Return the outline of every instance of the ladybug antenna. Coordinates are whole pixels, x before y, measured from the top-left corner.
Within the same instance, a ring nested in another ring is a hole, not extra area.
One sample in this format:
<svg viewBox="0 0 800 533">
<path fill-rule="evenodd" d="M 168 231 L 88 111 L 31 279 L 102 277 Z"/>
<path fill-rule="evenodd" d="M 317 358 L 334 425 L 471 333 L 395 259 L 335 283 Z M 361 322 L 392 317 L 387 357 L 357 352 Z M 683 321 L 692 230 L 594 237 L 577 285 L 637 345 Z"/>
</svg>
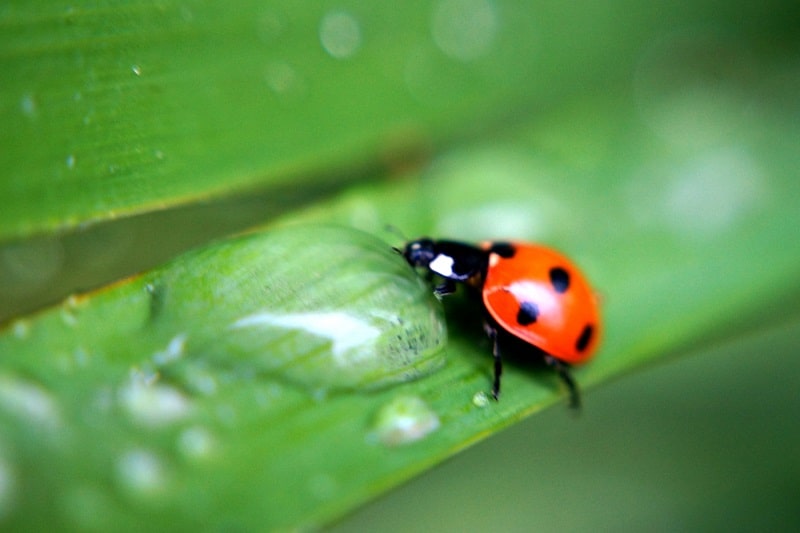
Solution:
<svg viewBox="0 0 800 533">
<path fill-rule="evenodd" d="M 398 227 L 391 224 L 386 224 L 384 227 L 385 231 L 393 234 L 401 239 L 405 242 L 409 240 Z"/>
<path fill-rule="evenodd" d="M 402 232 L 399 228 L 391 224 L 387 224 L 384 226 L 384 230 L 390 233 L 399 237 L 404 242 L 408 242 L 408 239 Z M 392 246 L 392 250 L 401 255 L 404 255 L 404 250 L 398 247 Z"/>
</svg>

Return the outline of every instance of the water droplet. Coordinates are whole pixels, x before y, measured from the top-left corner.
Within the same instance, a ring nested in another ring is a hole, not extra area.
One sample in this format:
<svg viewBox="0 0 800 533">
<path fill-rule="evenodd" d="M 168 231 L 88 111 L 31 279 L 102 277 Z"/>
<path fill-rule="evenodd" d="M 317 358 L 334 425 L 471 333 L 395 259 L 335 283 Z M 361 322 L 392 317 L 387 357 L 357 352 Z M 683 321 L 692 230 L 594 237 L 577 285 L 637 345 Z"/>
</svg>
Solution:
<svg viewBox="0 0 800 533">
<path fill-rule="evenodd" d="M 349 13 L 342 11 L 331 11 L 324 16 L 320 24 L 319 31 L 319 38 L 322 45 L 326 52 L 332 57 L 336 59 L 346 59 L 353 56 L 357 51 L 361 45 L 361 31 L 358 21 Z"/>
<path fill-rule="evenodd" d="M 30 321 L 23 319 L 19 319 L 14 321 L 12 325 L 12 329 L 14 336 L 20 339 L 26 339 L 30 332 Z"/>
<path fill-rule="evenodd" d="M 142 66 L 138 65 L 135 64 L 131 66 L 132 73 L 133 72 L 136 76 L 140 76 L 142 72 L 141 67 Z"/>
<path fill-rule="evenodd" d="M 211 433 L 205 428 L 197 426 L 184 429 L 178 437 L 178 450 L 185 456 L 192 459 L 201 459 L 206 458 L 212 453 L 215 446 L 215 440 Z"/>
<path fill-rule="evenodd" d="M 30 94 L 25 94 L 22 98 L 20 102 L 20 108 L 23 114 L 31 118 L 33 118 L 37 115 L 38 111 L 38 106 L 36 100 L 34 96 Z"/>
<path fill-rule="evenodd" d="M 10 465 L 5 458 L 0 457 L 0 519 L 8 515 L 14 505 L 16 488 L 16 477 Z"/>
<path fill-rule="evenodd" d="M 394 446 L 412 443 L 425 437 L 440 427 L 440 421 L 435 412 L 420 398 L 416 396 L 399 396 L 381 408 L 376 418 L 373 432 L 379 442 L 389 446 Z"/>
<path fill-rule="evenodd" d="M 76 366 L 81 367 L 85 367 L 89 364 L 90 354 L 83 346 L 79 346 L 74 349 L 73 355 L 73 359 Z"/>
<path fill-rule="evenodd" d="M 118 397 L 120 403 L 134 420 L 144 425 L 151 426 L 161 426 L 185 418 L 191 412 L 191 404 L 189 400 L 182 392 L 175 388 L 164 384 L 155 383 L 155 379 L 135 372 L 128 383 L 120 389 Z"/>
<path fill-rule="evenodd" d="M 303 96 L 306 91 L 305 83 L 301 77 L 292 66 L 284 62 L 274 62 L 267 66 L 265 72 L 265 78 L 267 85 L 273 93 L 284 98 L 298 98 Z"/>
<path fill-rule="evenodd" d="M 142 449 L 132 449 L 122 455 L 117 461 L 116 468 L 118 480 L 124 488 L 138 495 L 153 495 L 163 491 L 166 483 L 166 475 L 163 463 L 156 455 L 149 451 Z"/>
<path fill-rule="evenodd" d="M 22 419 L 47 428 L 53 429 L 61 426 L 61 415 L 55 399 L 42 387 L 31 382 L 20 379 L 10 375 L 0 375 L 0 407 Z"/>
<path fill-rule="evenodd" d="M 184 353 L 186 341 L 189 336 L 185 333 L 180 333 L 170 340 L 166 348 L 162 351 L 156 352 L 153 357 L 153 362 L 159 366 L 165 365 L 179 359 Z"/>
<path fill-rule="evenodd" d="M 76 326 L 78 322 L 78 312 L 81 301 L 76 295 L 71 295 L 62 303 L 60 310 L 60 315 L 64 323 L 69 326 L 72 327 Z"/>
<path fill-rule="evenodd" d="M 157 149 L 154 151 L 154 155 L 157 160 L 163 160 L 165 157 L 164 151 Z"/>
<path fill-rule="evenodd" d="M 483 391 L 478 391 L 480 392 L 475 393 L 472 400 L 473 404 L 477 407 L 482 408 L 487 407 L 490 403 L 490 396 Z"/>
<path fill-rule="evenodd" d="M 71 154 L 67 156 L 66 160 L 66 164 L 69 169 L 73 169 L 75 166 L 76 160 L 74 155 L 72 154 Z"/>
<path fill-rule="evenodd" d="M 467 62 L 486 55 L 490 50 L 498 28 L 498 23 L 494 4 L 489 0 L 440 0 L 434 9 L 431 22 L 431 29 L 433 38 L 438 47 L 447 55 L 460 61 Z"/>
<path fill-rule="evenodd" d="M 192 22 L 194 18 L 194 14 L 190 7 L 186 6 L 187 5 L 182 5 L 180 9 L 180 15 L 184 22 Z"/>
<path fill-rule="evenodd" d="M 276 40 L 284 31 L 286 24 L 285 17 L 278 13 L 271 11 L 264 11 L 257 19 L 257 30 L 262 42 L 269 44 Z"/>
</svg>

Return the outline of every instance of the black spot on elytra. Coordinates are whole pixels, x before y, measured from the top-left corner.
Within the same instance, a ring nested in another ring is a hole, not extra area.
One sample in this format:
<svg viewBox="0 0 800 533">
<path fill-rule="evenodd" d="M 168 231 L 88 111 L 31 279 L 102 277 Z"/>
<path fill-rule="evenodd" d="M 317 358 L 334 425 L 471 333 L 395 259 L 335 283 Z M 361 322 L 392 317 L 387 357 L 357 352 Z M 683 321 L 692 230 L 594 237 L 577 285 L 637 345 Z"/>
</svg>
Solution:
<svg viewBox="0 0 800 533">
<path fill-rule="evenodd" d="M 516 320 L 520 325 L 525 326 L 535 323 L 537 321 L 539 313 L 539 308 L 535 303 L 527 301 L 521 303 L 517 315 Z"/>
<path fill-rule="evenodd" d="M 577 351 L 582 352 L 587 348 L 592 338 L 593 334 L 593 326 L 590 324 L 586 324 L 576 342 L 576 347 Z"/>
<path fill-rule="evenodd" d="M 496 242 L 491 245 L 489 252 L 497 254 L 506 259 L 511 258 L 515 255 L 516 251 L 515 247 L 511 243 L 503 242 Z"/>
<path fill-rule="evenodd" d="M 570 277 L 568 272 L 563 267 L 552 267 L 549 272 L 550 280 L 554 290 L 558 293 L 564 294 L 568 290 L 570 283 Z"/>
</svg>

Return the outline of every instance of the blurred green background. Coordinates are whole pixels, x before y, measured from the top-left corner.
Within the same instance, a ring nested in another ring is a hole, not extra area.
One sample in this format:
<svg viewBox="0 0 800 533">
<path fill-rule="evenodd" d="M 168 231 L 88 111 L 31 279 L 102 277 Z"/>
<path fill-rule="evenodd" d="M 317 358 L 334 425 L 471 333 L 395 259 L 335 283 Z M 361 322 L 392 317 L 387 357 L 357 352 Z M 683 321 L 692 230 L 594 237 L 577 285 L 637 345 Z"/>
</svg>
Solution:
<svg viewBox="0 0 800 533">
<path fill-rule="evenodd" d="M 596 281 L 608 314 L 607 339 L 598 361 L 577 376 L 589 386 L 582 415 L 575 419 L 561 404 L 503 431 L 338 523 L 336 529 L 539 530 L 780 530 L 800 527 L 800 362 L 797 357 L 800 323 L 800 10 L 795 2 L 536 2 L 525 4 L 486 0 L 441 0 L 391 7 L 362 2 L 237 2 L 227 5 L 128 2 L 96 4 L 7 2 L 0 10 L 0 324 L 82 291 L 158 265 L 184 250 L 246 228 L 278 220 L 330 220 L 359 227 L 393 241 L 383 225 L 392 223 L 411 236 L 421 233 L 467 240 L 512 236 L 548 242 L 572 254 Z M 450 336 L 473 340 L 453 323 Z"/>
</svg>

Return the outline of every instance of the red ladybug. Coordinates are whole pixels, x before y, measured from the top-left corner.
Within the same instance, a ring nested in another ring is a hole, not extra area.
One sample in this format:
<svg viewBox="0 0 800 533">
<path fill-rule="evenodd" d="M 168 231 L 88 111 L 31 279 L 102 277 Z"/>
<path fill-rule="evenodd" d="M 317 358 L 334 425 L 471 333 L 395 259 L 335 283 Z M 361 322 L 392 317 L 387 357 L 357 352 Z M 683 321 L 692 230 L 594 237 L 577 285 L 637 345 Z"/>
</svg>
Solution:
<svg viewBox="0 0 800 533">
<path fill-rule="evenodd" d="M 501 349 L 516 344 L 528 348 L 557 372 L 570 391 L 570 406 L 579 408 L 580 400 L 578 388 L 570 373 L 571 365 L 586 362 L 592 355 L 597 345 L 600 332 L 600 319 L 597 301 L 591 287 L 580 271 L 564 255 L 543 246 L 517 242 L 487 242 L 478 247 L 454 241 L 421 238 L 408 243 L 402 253 L 409 264 L 439 276 L 444 280 L 433 289 L 438 296 L 455 292 L 457 282 L 480 294 L 484 310 L 485 329 L 493 344 L 494 374 L 492 393 L 495 399 L 499 397 L 502 368 Z"/>
</svg>

